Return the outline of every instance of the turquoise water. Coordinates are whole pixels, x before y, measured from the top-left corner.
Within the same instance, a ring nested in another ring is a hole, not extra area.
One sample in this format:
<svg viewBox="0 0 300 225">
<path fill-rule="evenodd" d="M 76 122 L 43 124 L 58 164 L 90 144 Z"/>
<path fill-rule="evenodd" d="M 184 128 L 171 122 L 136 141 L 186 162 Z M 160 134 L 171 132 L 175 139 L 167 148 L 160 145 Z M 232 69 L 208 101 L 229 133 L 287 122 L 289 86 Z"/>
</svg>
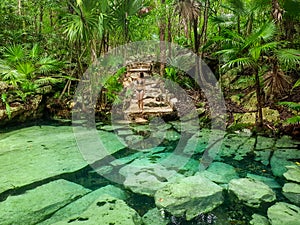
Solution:
<svg viewBox="0 0 300 225">
<path fill-rule="evenodd" d="M 82 197 L 78 196 L 48 212 L 49 208 L 45 202 L 41 207 L 45 215 L 39 219 L 33 220 L 28 219 L 29 223 L 22 222 L 19 218 L 24 218 L 23 213 L 17 214 L 28 207 L 28 218 L 36 214 L 30 214 L 30 202 L 21 206 L 15 205 L 10 209 L 5 209 L 1 206 L 10 206 L 15 196 L 22 198 L 28 191 L 35 191 L 39 187 L 61 179 L 77 184 L 76 188 L 84 188 L 85 192 L 95 191 L 108 185 L 113 185 L 123 190 L 127 197 L 125 201 L 128 206 L 133 209 L 142 217 L 151 209 L 156 207 L 151 187 L 133 188 L 126 184 L 126 175 L 131 173 L 122 169 L 129 165 L 155 166 L 162 165 L 177 173 L 173 176 L 191 177 L 201 170 L 200 164 L 204 161 L 207 148 L 213 149 L 215 145 L 210 145 L 210 139 L 213 132 L 202 128 L 197 134 L 190 133 L 181 144 L 182 138 L 181 127 L 185 125 L 175 121 L 162 124 L 157 133 L 153 134 L 152 128 L 146 125 L 114 126 L 101 123 L 97 124 L 97 133 L 113 157 L 106 157 L 95 161 L 93 165 L 88 164 L 82 152 L 78 151 L 78 147 L 70 124 L 58 123 L 44 123 L 23 127 L 14 127 L 0 132 L 0 161 L 1 165 L 0 196 L 0 213 L 2 218 L 15 216 L 15 221 L 11 223 L 0 220 L 0 224 L 42 224 L 62 209 Z M 237 200 L 235 196 L 227 191 L 228 184 L 222 181 L 216 182 L 224 188 L 223 192 L 224 202 L 210 212 L 200 214 L 195 218 L 187 222 L 184 217 L 176 216 L 165 210 L 158 217 L 164 216 L 164 224 L 248 224 L 254 213 L 267 217 L 267 209 L 276 202 L 285 202 L 295 204 L 285 197 L 282 192 L 282 186 L 288 182 L 282 175 L 286 170 L 285 165 L 297 165 L 300 159 L 299 152 L 299 143 L 287 137 L 277 139 L 251 135 L 248 131 L 237 133 L 222 133 L 224 137 L 221 141 L 219 149 L 212 162 L 221 162 L 233 167 L 236 178 L 250 177 L 254 179 L 271 178 L 264 182 L 270 186 L 276 195 L 276 201 L 268 202 L 261 207 L 256 208 L 250 207 Z M 153 169 L 153 174 L 163 183 L 171 182 L 168 176 L 164 177 L 165 171 L 157 172 Z M 174 153 L 178 147 L 186 146 L 184 154 Z M 208 177 L 215 181 L 214 169 L 211 170 Z M 37 205 L 41 202 L 40 198 L 31 200 Z M 182 165 L 184 159 L 188 160 Z M 222 176 L 217 178 L 222 180 Z"/>
</svg>

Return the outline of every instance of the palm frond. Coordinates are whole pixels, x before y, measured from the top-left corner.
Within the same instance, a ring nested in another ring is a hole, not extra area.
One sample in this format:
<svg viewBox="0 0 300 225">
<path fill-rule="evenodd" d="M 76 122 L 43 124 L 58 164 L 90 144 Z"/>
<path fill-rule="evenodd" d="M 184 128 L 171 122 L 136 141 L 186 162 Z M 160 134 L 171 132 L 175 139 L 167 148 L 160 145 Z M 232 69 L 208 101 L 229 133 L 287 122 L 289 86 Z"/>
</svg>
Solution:
<svg viewBox="0 0 300 225">
<path fill-rule="evenodd" d="M 300 123 L 300 116 L 296 115 L 294 116 L 293 116 L 285 120 L 287 122 L 285 123 L 292 124 L 296 124 Z"/>
<path fill-rule="evenodd" d="M 293 102 L 289 102 L 285 101 L 286 102 L 280 102 L 277 104 L 282 105 L 297 111 L 300 111 L 300 103 Z"/>
<path fill-rule="evenodd" d="M 237 53 L 237 49 L 231 48 L 229 49 L 224 49 L 216 52 L 212 55 L 219 55 L 232 56 L 236 54 Z"/>
<path fill-rule="evenodd" d="M 29 57 L 32 59 L 37 59 L 39 57 L 41 50 L 39 44 L 35 43 L 32 48 L 30 52 L 29 53 Z"/>
<path fill-rule="evenodd" d="M 300 51 L 295 49 L 281 49 L 277 51 L 276 50 L 276 54 L 281 64 L 282 64 L 288 67 L 292 67 L 300 63 Z"/>
<path fill-rule="evenodd" d="M 19 63 L 16 67 L 16 71 L 17 69 L 18 73 L 24 74 L 28 79 L 31 79 L 33 76 L 33 74 L 35 71 L 36 70 L 34 66 L 31 62 L 22 62 L 24 63 Z"/>
<path fill-rule="evenodd" d="M 230 68 L 243 66 L 246 67 L 251 67 L 253 65 L 253 61 L 248 57 L 242 57 L 244 58 L 239 58 L 232 60 L 228 62 L 224 65 L 223 64 L 222 68 Z"/>
<path fill-rule="evenodd" d="M 244 13 L 245 13 L 245 1 L 239 0 L 228 0 L 228 1 L 230 5 L 230 9 L 240 15 Z"/>
<path fill-rule="evenodd" d="M 4 53 L 3 55 L 6 59 L 8 61 L 14 63 L 14 62 L 18 62 L 22 60 L 24 56 L 24 51 L 22 46 L 20 45 L 11 45 L 13 46 L 9 46 L 4 49 Z"/>
<path fill-rule="evenodd" d="M 294 89 L 300 86 L 300 79 L 298 79 L 295 84 L 294 84 L 292 89 Z"/>
<path fill-rule="evenodd" d="M 274 23 L 273 22 L 270 22 L 263 24 L 259 29 L 248 37 L 246 39 L 244 48 L 246 48 L 253 45 L 261 43 L 262 41 L 266 41 L 265 42 L 270 40 L 273 38 L 276 31 L 276 27 Z"/>
<path fill-rule="evenodd" d="M 41 58 L 37 64 L 38 68 L 38 72 L 44 74 L 49 74 L 50 72 L 57 71 L 59 68 L 60 70 L 60 62 L 57 61 L 57 60 L 50 57 L 43 57 L 45 58 Z"/>
<path fill-rule="evenodd" d="M 41 86 L 43 86 L 51 84 L 55 84 L 61 82 L 61 79 L 52 77 L 39 77 L 38 79 L 33 82 L 40 87 Z"/>
<path fill-rule="evenodd" d="M 221 26 L 226 27 L 233 25 L 236 22 L 233 20 L 234 16 L 233 14 L 224 14 L 222 15 L 212 16 L 210 19 L 210 20 L 212 23 L 212 24 Z"/>
</svg>

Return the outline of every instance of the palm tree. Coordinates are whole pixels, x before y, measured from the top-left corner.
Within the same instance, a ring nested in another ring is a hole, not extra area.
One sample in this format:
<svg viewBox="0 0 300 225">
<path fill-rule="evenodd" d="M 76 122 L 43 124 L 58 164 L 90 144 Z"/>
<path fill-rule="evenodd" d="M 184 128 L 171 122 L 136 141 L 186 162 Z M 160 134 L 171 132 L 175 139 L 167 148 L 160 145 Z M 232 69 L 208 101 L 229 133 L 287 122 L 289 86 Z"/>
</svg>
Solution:
<svg viewBox="0 0 300 225">
<path fill-rule="evenodd" d="M 271 84 L 275 87 L 285 86 L 287 81 L 279 65 L 285 65 L 288 67 L 300 62 L 300 55 L 297 50 L 281 48 L 281 43 L 277 41 L 273 41 L 276 30 L 276 25 L 272 22 L 268 22 L 259 27 L 259 29 L 248 36 L 244 37 L 237 32 L 226 30 L 223 37 L 218 37 L 223 41 L 224 49 L 217 52 L 217 54 L 221 54 L 225 62 L 222 69 L 226 69 L 235 67 L 252 69 L 255 77 L 255 88 L 257 100 L 257 110 L 258 114 L 257 119 L 257 127 L 259 128 L 263 126 L 263 117 L 262 110 L 263 104 L 261 84 L 259 75 L 261 71 L 261 66 L 264 64 L 263 57 L 271 59 L 273 63 L 270 71 L 267 72 L 267 76 L 265 78 L 269 76 L 269 78 L 265 79 L 267 86 Z M 274 81 L 270 81 L 270 74 L 273 80 Z"/>
<path fill-rule="evenodd" d="M 103 21 L 104 15 L 105 17 L 105 12 L 99 12 L 98 4 L 100 1 L 77 0 L 77 5 L 71 5 L 72 11 L 65 16 L 63 20 L 64 32 L 67 36 L 69 41 L 77 47 L 78 51 L 80 51 L 83 44 L 88 47 L 90 58 L 91 62 L 94 62 L 97 58 L 97 40 L 101 39 L 104 31 Z M 105 5 L 109 3 L 105 0 L 100 3 Z"/>
<path fill-rule="evenodd" d="M 199 48 L 198 35 L 198 23 L 200 12 L 200 3 L 196 0 L 177 0 L 175 4 L 176 4 L 176 8 L 175 9 L 178 13 L 184 26 L 184 30 L 185 32 L 186 38 L 189 38 L 189 32 L 188 28 L 189 26 L 193 27 L 194 37 L 194 50 L 197 54 Z"/>
<path fill-rule="evenodd" d="M 114 30 L 119 29 L 120 29 L 123 35 L 125 43 L 128 43 L 130 40 L 130 17 L 137 14 L 144 6 L 143 0 L 118 0 L 114 1 L 111 1 L 112 5 L 111 6 L 111 14 L 112 24 L 114 28 Z"/>
<path fill-rule="evenodd" d="M 24 101 L 28 95 L 34 94 L 37 92 L 42 93 L 52 88 L 50 85 L 56 83 L 61 82 L 60 77 L 55 77 L 51 74 L 58 71 L 63 67 L 62 63 L 48 56 L 42 56 L 41 50 L 37 44 L 35 44 L 30 51 L 27 50 L 20 45 L 14 45 L 6 47 L 4 53 L 4 59 L 0 61 L 0 80 L 1 80 L 13 86 L 14 91 L 13 92 L 20 96 Z"/>
</svg>

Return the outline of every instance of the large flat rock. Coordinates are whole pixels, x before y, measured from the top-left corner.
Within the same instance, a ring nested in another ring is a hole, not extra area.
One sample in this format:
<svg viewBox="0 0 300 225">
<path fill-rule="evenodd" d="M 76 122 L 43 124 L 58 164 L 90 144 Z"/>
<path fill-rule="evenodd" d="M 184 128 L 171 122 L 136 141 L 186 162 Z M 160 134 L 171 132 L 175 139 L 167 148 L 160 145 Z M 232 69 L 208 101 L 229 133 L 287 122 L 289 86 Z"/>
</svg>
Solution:
<svg viewBox="0 0 300 225">
<path fill-rule="evenodd" d="M 269 208 L 267 212 L 271 225 L 299 225 L 300 217 L 300 208 L 294 205 L 282 202 L 279 202 Z"/>
<path fill-rule="evenodd" d="M 68 224 L 77 225 L 77 224 L 100 225 L 142 225 L 142 221 L 141 218 L 134 209 L 130 208 L 124 201 L 108 196 L 100 196 L 97 200 L 93 202 L 87 210 L 82 213 L 53 224 L 58 225 L 70 225 Z"/>
<path fill-rule="evenodd" d="M 208 179 L 204 177 L 200 176 L 192 176 L 177 180 L 177 181 L 168 183 L 162 188 L 158 190 L 155 194 L 155 203 L 157 207 L 165 210 L 176 216 L 184 216 L 185 214 L 187 220 L 191 220 L 197 216 L 201 213 L 206 213 L 211 211 L 218 206 L 223 203 L 222 188 Z"/>
<path fill-rule="evenodd" d="M 267 185 L 260 181 L 247 178 L 242 178 L 238 179 L 233 179 L 229 182 L 229 186 L 228 190 L 236 196 L 238 200 L 249 207 L 258 208 L 264 203 L 269 202 L 273 202 L 276 198 L 276 196 L 273 190 Z"/>
<path fill-rule="evenodd" d="M 48 217 L 61 208 L 65 206 L 76 199 L 90 192 L 90 190 L 86 189 L 79 185 L 65 180 L 57 180 L 28 191 L 23 194 L 15 196 L 10 196 L 4 201 L 0 203 L 0 224 L 3 225 L 21 225 L 25 224 L 28 225 L 35 224 L 43 220 Z"/>
<path fill-rule="evenodd" d="M 57 176 L 61 174 L 75 172 L 85 167 L 89 164 L 84 158 L 82 154 L 79 150 L 76 143 L 73 131 L 71 126 L 33 126 L 1 134 L 0 135 L 0 190 L 0 194 L 11 189 L 16 189 L 48 178 Z M 105 145 L 106 149 L 110 150 L 109 154 L 117 151 L 123 148 L 125 146 L 119 143 L 114 145 L 114 141 L 116 140 L 116 135 L 112 133 L 101 131 L 96 133 Z"/>
<path fill-rule="evenodd" d="M 48 219 L 38 224 L 41 225 L 50 225 L 60 221 L 62 221 L 68 218 L 72 218 L 74 215 L 78 215 L 82 213 L 88 209 L 93 203 L 95 201 L 100 197 L 109 196 L 119 199 L 124 200 L 128 197 L 127 196 L 125 192 L 119 188 L 112 185 L 108 185 L 106 186 L 98 189 L 92 192 L 91 192 L 75 201 L 62 208 L 56 212 Z"/>
</svg>

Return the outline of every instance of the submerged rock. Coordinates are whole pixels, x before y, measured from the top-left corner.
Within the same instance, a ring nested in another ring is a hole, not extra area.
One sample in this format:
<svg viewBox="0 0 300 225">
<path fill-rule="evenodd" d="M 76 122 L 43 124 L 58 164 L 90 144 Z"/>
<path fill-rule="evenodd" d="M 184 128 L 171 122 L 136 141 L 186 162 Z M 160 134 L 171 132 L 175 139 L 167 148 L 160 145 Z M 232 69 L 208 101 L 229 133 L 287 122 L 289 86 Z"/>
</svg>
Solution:
<svg viewBox="0 0 300 225">
<path fill-rule="evenodd" d="M 252 216 L 252 220 L 250 222 L 251 225 L 268 225 L 270 224 L 267 218 L 261 215 L 257 214 L 253 214 Z"/>
<path fill-rule="evenodd" d="M 167 220 L 166 217 L 165 213 L 162 209 L 161 211 L 156 208 L 152 208 L 154 209 L 150 209 L 142 218 L 143 224 L 146 225 L 167 225 L 169 222 L 168 218 Z"/>
<path fill-rule="evenodd" d="M 105 149 L 109 150 L 109 152 L 100 153 L 94 158 L 94 152 L 98 154 L 98 151 L 90 152 L 92 153 L 88 156 L 86 154 L 84 158 L 79 150 L 75 140 L 73 130 L 71 126 L 46 126 L 34 126 L 20 129 L 3 134 L 0 138 L 0 144 L 1 148 L 0 153 L 0 194 L 6 191 L 29 185 L 36 182 L 61 175 L 78 171 L 88 165 L 88 162 L 84 159 L 89 156 L 91 161 L 98 160 L 108 154 L 111 154 L 120 150 L 125 147 L 119 142 L 114 142 L 119 140 L 115 134 L 102 131 L 98 132 L 100 138 L 104 144 Z M 83 140 L 86 136 L 82 136 Z M 93 147 L 92 143 L 89 144 Z"/>
<path fill-rule="evenodd" d="M 292 183 L 287 183 L 283 186 L 282 190 L 283 195 L 293 203 L 299 205 L 300 205 L 300 184 Z"/>
<path fill-rule="evenodd" d="M 230 180 L 238 178 L 238 176 L 234 167 L 228 164 L 220 162 L 213 162 L 208 168 L 208 169 L 204 171 L 199 173 L 199 175 L 202 175 L 214 182 L 221 184 L 225 184 L 229 183 Z"/>
<path fill-rule="evenodd" d="M 53 224 L 55 225 L 84 224 L 93 225 L 97 225 L 101 224 L 110 225 L 108 224 L 115 225 L 142 225 L 142 221 L 140 217 L 135 210 L 131 208 L 122 200 L 117 199 L 109 196 L 102 196 L 92 203 L 87 210 L 80 214 L 69 217 L 69 218 Z"/>
<path fill-rule="evenodd" d="M 75 201 L 71 203 L 60 209 L 56 212 L 48 219 L 38 224 L 41 225 L 50 225 L 54 223 L 71 217 L 75 215 L 83 213 L 84 211 L 88 209 L 91 204 L 97 199 L 102 196 L 110 196 L 118 199 L 125 200 L 127 197 L 125 192 L 119 188 L 116 187 L 112 185 L 108 185 L 106 186 L 98 189 L 92 192 L 91 192 Z"/>
<path fill-rule="evenodd" d="M 130 164 L 120 169 L 119 173 L 125 177 L 124 186 L 132 191 L 136 193 L 143 194 L 149 196 L 153 196 L 156 191 L 161 188 L 174 178 L 181 176 L 174 170 L 169 170 L 165 168 L 165 167 L 158 163 L 152 163 L 148 158 L 143 158 L 141 159 L 137 159 Z"/>
<path fill-rule="evenodd" d="M 48 217 L 61 208 L 65 206 L 78 198 L 87 194 L 91 190 L 86 189 L 79 185 L 65 180 L 58 180 L 43 185 L 36 188 L 28 191 L 23 194 L 15 196 L 9 196 L 4 202 L 0 202 L 0 225 L 9 225 L 13 224 L 16 225 L 20 224 L 24 224 L 28 225 L 35 224 L 42 221 Z"/>
<path fill-rule="evenodd" d="M 254 138 L 243 135 L 235 134 L 229 134 L 224 138 L 221 149 L 218 155 L 217 159 L 220 160 L 224 157 L 232 157 L 236 160 L 242 160 L 249 153 L 253 151 L 254 147 L 255 140 Z"/>
<path fill-rule="evenodd" d="M 251 174 L 249 173 L 245 176 L 248 178 L 260 181 L 264 183 L 270 187 L 270 188 L 274 189 L 281 188 L 280 184 L 274 179 L 272 178 L 261 176 L 255 174 Z"/>
<path fill-rule="evenodd" d="M 300 167 L 296 165 L 293 166 L 286 166 L 287 170 L 288 171 L 283 174 L 283 175 L 287 180 L 294 181 L 300 183 Z"/>
<path fill-rule="evenodd" d="M 223 203 L 222 188 L 208 179 L 204 177 L 200 176 L 193 176 L 180 179 L 176 181 L 169 183 L 155 193 L 155 203 L 159 209 L 163 209 L 175 216 L 184 216 L 185 214 L 187 220 L 190 220 L 196 217 L 201 213 L 206 213 L 211 211 L 218 206 Z"/>
<path fill-rule="evenodd" d="M 269 202 L 273 202 L 276 198 L 276 196 L 272 189 L 268 186 L 262 182 L 255 180 L 254 180 L 247 178 L 242 178 L 240 179 L 234 179 L 229 182 L 229 186 L 228 190 L 236 196 L 238 200 L 242 202 L 244 204 L 250 207 L 256 208 L 260 207 L 262 203 Z"/>
<path fill-rule="evenodd" d="M 1 154 L 0 155 L 0 193 L 11 189 L 15 189 L 47 178 L 56 176 L 63 173 L 68 173 L 80 170 L 87 165 L 77 148 L 72 129 L 72 127 L 64 126 L 57 127 L 53 126 L 32 126 L 7 133 L 0 137 Z"/>
<path fill-rule="evenodd" d="M 267 212 L 271 225 L 299 225 L 300 217 L 300 208 L 294 205 L 282 202 L 279 202 L 269 208 Z"/>
<path fill-rule="evenodd" d="M 294 166 L 293 160 L 299 160 L 300 158 L 300 151 L 297 149 L 276 149 L 271 159 L 271 168 L 274 175 L 274 176 L 278 176 L 281 177 L 287 170 L 286 166 Z"/>
</svg>

